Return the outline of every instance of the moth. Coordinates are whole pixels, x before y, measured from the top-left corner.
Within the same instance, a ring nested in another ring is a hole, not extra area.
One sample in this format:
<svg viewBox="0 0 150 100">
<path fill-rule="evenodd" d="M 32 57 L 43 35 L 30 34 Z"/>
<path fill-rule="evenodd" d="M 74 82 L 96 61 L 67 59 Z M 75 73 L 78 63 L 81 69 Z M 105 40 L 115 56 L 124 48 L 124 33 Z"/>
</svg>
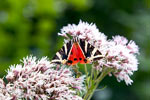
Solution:
<svg viewBox="0 0 150 100">
<path fill-rule="evenodd" d="M 51 62 L 53 63 L 60 64 L 72 65 L 76 65 L 77 63 L 84 64 L 90 63 L 97 60 L 101 59 L 103 57 L 101 52 L 95 47 L 90 44 L 90 43 L 85 40 L 83 40 L 78 38 L 74 38 L 65 44 L 63 46 L 56 54 L 53 58 Z"/>
</svg>

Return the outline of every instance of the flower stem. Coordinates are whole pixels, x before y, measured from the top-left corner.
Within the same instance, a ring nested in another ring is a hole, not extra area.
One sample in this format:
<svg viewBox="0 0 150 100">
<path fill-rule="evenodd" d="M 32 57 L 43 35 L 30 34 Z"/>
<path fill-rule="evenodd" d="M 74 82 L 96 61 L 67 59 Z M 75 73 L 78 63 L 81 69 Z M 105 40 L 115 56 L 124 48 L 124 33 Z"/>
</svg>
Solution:
<svg viewBox="0 0 150 100">
<path fill-rule="evenodd" d="M 90 84 L 90 88 L 88 85 L 88 89 L 86 95 L 84 96 L 84 100 L 90 100 L 92 97 L 94 93 L 94 92 L 98 86 L 100 82 L 101 82 L 106 75 L 112 71 L 110 68 L 104 68 L 99 77 L 93 80 L 90 78 L 90 81 L 93 81 L 91 83 L 93 84 Z M 92 67 L 92 69 L 93 69 L 93 68 Z M 92 73 L 91 72 L 91 74 L 92 74 Z M 98 74 L 97 73 L 97 75 L 98 75 Z"/>
<path fill-rule="evenodd" d="M 94 66 L 92 66 L 91 69 L 91 74 L 90 79 L 94 78 L 93 77 L 93 74 Z"/>
<path fill-rule="evenodd" d="M 84 64 L 84 69 L 86 76 L 86 87 L 88 90 L 89 85 L 88 78 L 88 72 L 86 64 Z"/>
<path fill-rule="evenodd" d="M 86 76 L 88 76 L 88 72 L 86 64 L 84 64 L 84 67 Z"/>
</svg>

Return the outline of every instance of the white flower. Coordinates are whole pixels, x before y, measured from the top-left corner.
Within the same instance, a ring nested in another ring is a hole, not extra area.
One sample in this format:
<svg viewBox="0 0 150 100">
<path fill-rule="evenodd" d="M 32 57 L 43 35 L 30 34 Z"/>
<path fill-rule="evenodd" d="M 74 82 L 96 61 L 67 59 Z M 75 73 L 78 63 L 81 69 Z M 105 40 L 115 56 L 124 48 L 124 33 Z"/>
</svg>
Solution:
<svg viewBox="0 0 150 100">
<path fill-rule="evenodd" d="M 106 36 L 97 29 L 96 25 L 92 23 L 90 24 L 89 24 L 86 22 L 84 22 L 80 21 L 78 25 L 72 24 L 67 24 L 69 25 L 62 28 L 60 33 L 57 34 L 67 38 L 68 38 L 68 34 L 69 35 L 73 37 L 77 37 L 79 38 L 87 41 L 92 45 L 96 47 L 97 47 L 104 57 L 104 58 L 98 61 L 99 63 L 99 65 L 94 67 L 100 71 L 104 71 L 102 69 L 103 66 L 113 69 L 113 73 L 119 81 L 123 80 L 125 81 L 127 85 L 132 83 L 133 82 L 130 78 L 129 76 L 133 74 L 134 71 L 137 71 L 138 67 L 138 61 L 136 57 L 137 54 L 139 54 L 139 49 L 137 45 L 136 45 L 134 41 L 129 41 L 124 37 L 118 35 L 113 37 L 113 39 L 111 40 L 107 40 L 107 36 Z M 111 75 L 111 73 L 108 74 Z"/>
<path fill-rule="evenodd" d="M 65 37 L 68 38 L 68 34 L 74 37 L 78 37 L 82 39 L 86 40 L 92 44 L 95 45 L 95 42 L 99 41 L 98 42 L 98 44 L 96 44 L 98 46 L 106 42 L 107 37 L 97 29 L 96 25 L 92 23 L 90 24 L 89 24 L 86 22 L 84 22 L 80 21 L 78 25 L 72 24 L 73 25 L 69 24 L 66 26 L 65 26 L 61 29 L 61 33 L 59 33 L 57 34 Z"/>
<path fill-rule="evenodd" d="M 107 54 L 106 53 L 105 59 L 108 61 L 99 61 L 100 65 L 100 66 L 104 66 L 103 65 L 110 68 L 112 68 L 115 70 L 112 73 L 116 76 L 119 81 L 124 80 L 125 80 L 125 81 L 127 85 L 132 83 L 133 82 L 130 78 L 129 76 L 133 74 L 133 72 L 138 70 L 138 61 L 136 57 L 136 54 L 140 53 L 138 51 L 138 46 L 132 41 L 131 40 L 128 44 L 128 40 L 124 37 L 120 36 L 116 36 L 111 40 L 108 41 L 109 45 L 107 45 L 107 49 L 105 49 Z M 130 45 L 130 49 L 129 47 Z"/>
<path fill-rule="evenodd" d="M 4 81 L 2 80 L 4 79 L 0 79 L 0 100 L 12 100 L 13 98 L 13 96 L 12 96 L 7 92 Z"/>
<path fill-rule="evenodd" d="M 4 85 L 4 84 L 3 80 L 0 80 L 0 100 L 11 100 L 13 97 L 13 100 L 20 100 L 24 99 L 37 100 L 47 100 L 51 99 L 60 100 L 83 100 L 78 94 L 77 96 L 77 92 L 82 92 L 84 89 L 83 81 L 84 82 L 83 76 L 76 78 L 73 75 L 73 74 L 69 68 L 66 68 L 63 66 L 56 68 L 56 66 L 52 64 L 50 64 L 50 61 L 45 57 L 39 60 L 35 59 L 37 58 L 35 57 L 30 56 L 23 59 L 22 64 L 21 64 L 10 66 L 10 69 L 8 70 L 8 74 L 6 77 L 7 81 L 8 79 L 8 84 Z M 79 88 L 74 88 L 77 87 Z"/>
</svg>

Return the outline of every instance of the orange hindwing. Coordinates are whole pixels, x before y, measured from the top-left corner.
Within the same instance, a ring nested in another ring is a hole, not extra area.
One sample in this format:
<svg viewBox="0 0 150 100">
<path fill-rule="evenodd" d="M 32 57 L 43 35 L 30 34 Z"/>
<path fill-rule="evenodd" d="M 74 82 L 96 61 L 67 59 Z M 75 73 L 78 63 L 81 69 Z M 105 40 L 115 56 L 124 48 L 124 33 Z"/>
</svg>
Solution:
<svg viewBox="0 0 150 100">
<path fill-rule="evenodd" d="M 75 44 L 74 42 L 70 53 L 68 57 L 68 61 L 67 64 L 70 65 L 74 65 L 78 63 L 79 61 L 81 64 L 88 63 L 82 50 L 78 42 L 75 42 Z"/>
</svg>

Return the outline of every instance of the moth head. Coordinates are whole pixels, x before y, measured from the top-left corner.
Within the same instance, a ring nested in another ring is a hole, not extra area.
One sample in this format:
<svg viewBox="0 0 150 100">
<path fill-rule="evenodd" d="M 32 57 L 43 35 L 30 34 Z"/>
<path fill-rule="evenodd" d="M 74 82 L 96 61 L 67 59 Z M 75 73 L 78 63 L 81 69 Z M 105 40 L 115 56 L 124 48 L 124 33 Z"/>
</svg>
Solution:
<svg viewBox="0 0 150 100">
<path fill-rule="evenodd" d="M 63 59 L 61 63 L 63 64 L 66 64 L 67 62 L 67 60 L 65 59 L 64 60 Z"/>
</svg>

